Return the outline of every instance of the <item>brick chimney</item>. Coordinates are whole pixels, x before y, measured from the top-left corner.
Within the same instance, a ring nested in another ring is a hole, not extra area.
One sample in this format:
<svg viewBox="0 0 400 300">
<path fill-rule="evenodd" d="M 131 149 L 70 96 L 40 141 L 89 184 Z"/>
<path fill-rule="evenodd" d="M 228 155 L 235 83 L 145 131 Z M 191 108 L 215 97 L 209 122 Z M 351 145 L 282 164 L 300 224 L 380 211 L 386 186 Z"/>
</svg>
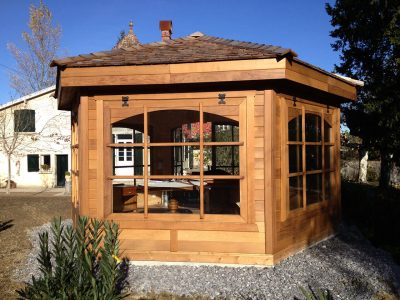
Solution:
<svg viewBox="0 0 400 300">
<path fill-rule="evenodd" d="M 162 37 L 162 41 L 166 41 L 171 40 L 172 30 L 172 21 L 170 20 L 162 20 L 161 22 L 160 20 L 159 26 L 161 31 Z"/>
</svg>

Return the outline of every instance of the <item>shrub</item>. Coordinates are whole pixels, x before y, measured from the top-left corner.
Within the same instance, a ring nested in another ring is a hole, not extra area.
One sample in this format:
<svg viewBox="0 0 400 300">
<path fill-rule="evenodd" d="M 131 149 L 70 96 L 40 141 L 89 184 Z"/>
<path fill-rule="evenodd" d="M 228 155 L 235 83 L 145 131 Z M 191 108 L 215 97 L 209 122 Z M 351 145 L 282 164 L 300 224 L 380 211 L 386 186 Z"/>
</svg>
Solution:
<svg viewBox="0 0 400 300">
<path fill-rule="evenodd" d="M 21 299 L 122 299 L 128 295 L 121 293 L 126 284 L 125 280 L 128 269 L 127 259 L 118 259 L 119 249 L 119 229 L 118 224 L 81 217 L 78 221 L 76 227 L 61 225 L 61 218 L 53 220 L 51 231 L 52 236 L 50 240 L 48 232 L 39 234 L 40 242 L 40 252 L 38 256 L 38 260 L 40 267 L 40 278 L 32 277 L 32 282 L 27 284 L 23 289 L 16 291 Z"/>
</svg>

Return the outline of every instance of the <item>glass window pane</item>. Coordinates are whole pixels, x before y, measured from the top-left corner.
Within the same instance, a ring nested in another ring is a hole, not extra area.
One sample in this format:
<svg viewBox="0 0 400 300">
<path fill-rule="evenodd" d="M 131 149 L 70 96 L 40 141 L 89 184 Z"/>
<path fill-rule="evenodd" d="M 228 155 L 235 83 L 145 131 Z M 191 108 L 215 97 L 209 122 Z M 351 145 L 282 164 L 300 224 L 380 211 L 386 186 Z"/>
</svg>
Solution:
<svg viewBox="0 0 400 300">
<path fill-rule="evenodd" d="M 307 112 L 306 114 L 305 121 L 305 130 L 306 142 L 320 142 L 321 140 L 321 118 L 318 114 L 314 113 Z"/>
<path fill-rule="evenodd" d="M 137 213 L 143 210 L 143 201 L 141 202 L 138 201 L 138 196 L 142 189 L 140 185 L 144 180 L 138 179 L 133 179 L 123 180 L 119 179 L 117 180 L 113 180 L 112 198 L 113 200 L 113 213 Z"/>
<path fill-rule="evenodd" d="M 138 175 L 143 175 L 144 165 L 144 147 L 130 147 L 128 148 L 114 148 L 112 160 L 113 162 L 113 175 L 121 176 Z"/>
<path fill-rule="evenodd" d="M 334 169 L 334 161 L 333 150 L 334 150 L 333 146 L 325 146 L 324 149 L 325 149 L 324 158 L 325 162 L 324 163 L 325 170 Z"/>
<path fill-rule="evenodd" d="M 206 180 L 206 184 L 204 186 L 204 205 L 206 214 L 233 214 L 240 215 L 240 180 L 213 179 L 210 180 Z"/>
<path fill-rule="evenodd" d="M 294 173 L 301 172 L 303 171 L 302 160 L 302 146 L 300 145 L 289 145 L 289 173 Z"/>
<path fill-rule="evenodd" d="M 311 174 L 307 175 L 306 180 L 306 197 L 307 205 L 308 205 L 322 201 L 322 173 L 318 173 L 320 174 Z"/>
<path fill-rule="evenodd" d="M 330 114 L 325 114 L 324 117 L 324 141 L 327 142 L 333 142 L 333 138 L 332 123 L 332 115 Z"/>
<path fill-rule="evenodd" d="M 293 108 L 288 108 L 288 140 L 291 141 L 302 141 L 302 121 L 301 110 Z"/>
<path fill-rule="evenodd" d="M 200 138 L 199 110 L 164 110 L 160 108 L 148 113 L 148 131 L 152 142 L 156 143 L 175 142 L 199 142 Z M 203 132 L 206 136 L 206 131 Z"/>
<path fill-rule="evenodd" d="M 332 184 L 334 181 L 334 177 L 335 173 L 333 172 L 327 172 L 329 173 L 325 173 L 325 183 L 324 181 L 325 189 L 325 200 L 329 200 L 333 199 L 333 191 Z"/>
<path fill-rule="evenodd" d="M 289 209 L 292 210 L 303 207 L 303 176 L 297 176 L 293 177 L 289 177 Z"/>
<path fill-rule="evenodd" d="M 38 172 L 39 170 L 39 155 L 33 154 L 28 154 L 27 157 L 28 172 Z"/>
<path fill-rule="evenodd" d="M 322 148 L 321 146 L 307 145 L 306 148 L 306 169 L 307 171 L 318 170 L 322 169 L 322 154 L 321 150 Z"/>
<path fill-rule="evenodd" d="M 239 146 L 205 146 L 204 149 L 204 169 L 205 175 L 239 175 Z"/>
<path fill-rule="evenodd" d="M 200 202 L 200 195 L 199 190 L 200 184 L 199 180 L 154 180 L 152 179 L 148 181 L 148 213 L 171 213 L 194 214 L 199 214 Z M 138 197 L 138 203 L 142 203 L 144 200 L 144 194 L 139 192 Z M 139 212 L 143 212 L 142 208 Z"/>
</svg>

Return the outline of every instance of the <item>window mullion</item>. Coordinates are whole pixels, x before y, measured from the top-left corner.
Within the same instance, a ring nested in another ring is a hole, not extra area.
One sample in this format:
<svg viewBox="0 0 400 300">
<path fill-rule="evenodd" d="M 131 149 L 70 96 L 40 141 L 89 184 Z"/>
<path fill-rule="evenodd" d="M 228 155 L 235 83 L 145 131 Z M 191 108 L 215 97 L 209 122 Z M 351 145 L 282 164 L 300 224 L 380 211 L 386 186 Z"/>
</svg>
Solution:
<svg viewBox="0 0 400 300">
<path fill-rule="evenodd" d="M 204 220 L 204 146 L 203 125 L 204 120 L 203 111 L 203 104 L 201 103 L 199 104 L 200 124 L 200 131 L 199 129 L 200 137 L 200 218 Z"/>
<path fill-rule="evenodd" d="M 303 104 L 302 107 L 302 155 L 303 175 L 303 208 L 305 211 L 306 207 L 306 182 L 306 156 L 305 129 L 305 108 Z"/>
<path fill-rule="evenodd" d="M 324 110 L 325 109 L 321 108 L 321 132 L 322 150 L 322 166 L 321 164 L 322 170 L 322 188 L 321 186 L 322 192 L 322 199 L 324 202 L 325 198 L 325 172 L 326 174 L 325 165 L 325 130 L 324 132 L 325 126 L 325 115 Z"/>
<path fill-rule="evenodd" d="M 148 117 L 147 106 L 144 106 L 144 113 L 143 111 L 144 117 L 144 168 L 144 173 L 143 171 L 144 177 L 144 217 L 147 218 L 148 216 Z"/>
</svg>

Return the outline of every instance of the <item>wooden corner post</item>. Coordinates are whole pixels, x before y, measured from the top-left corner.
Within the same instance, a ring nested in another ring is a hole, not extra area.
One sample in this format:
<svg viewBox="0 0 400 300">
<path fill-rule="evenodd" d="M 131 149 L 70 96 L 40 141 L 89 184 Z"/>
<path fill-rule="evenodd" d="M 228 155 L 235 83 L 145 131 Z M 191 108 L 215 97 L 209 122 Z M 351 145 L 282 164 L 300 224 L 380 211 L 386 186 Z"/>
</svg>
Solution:
<svg viewBox="0 0 400 300">
<path fill-rule="evenodd" d="M 276 225 L 276 202 L 274 190 L 274 167 L 273 150 L 276 145 L 274 145 L 274 133 L 276 129 L 275 118 L 275 109 L 276 93 L 272 90 L 265 90 L 264 105 L 264 179 L 264 203 L 265 207 L 264 211 L 265 219 L 265 249 L 267 254 L 274 254 L 276 235 L 275 229 Z"/>
</svg>

